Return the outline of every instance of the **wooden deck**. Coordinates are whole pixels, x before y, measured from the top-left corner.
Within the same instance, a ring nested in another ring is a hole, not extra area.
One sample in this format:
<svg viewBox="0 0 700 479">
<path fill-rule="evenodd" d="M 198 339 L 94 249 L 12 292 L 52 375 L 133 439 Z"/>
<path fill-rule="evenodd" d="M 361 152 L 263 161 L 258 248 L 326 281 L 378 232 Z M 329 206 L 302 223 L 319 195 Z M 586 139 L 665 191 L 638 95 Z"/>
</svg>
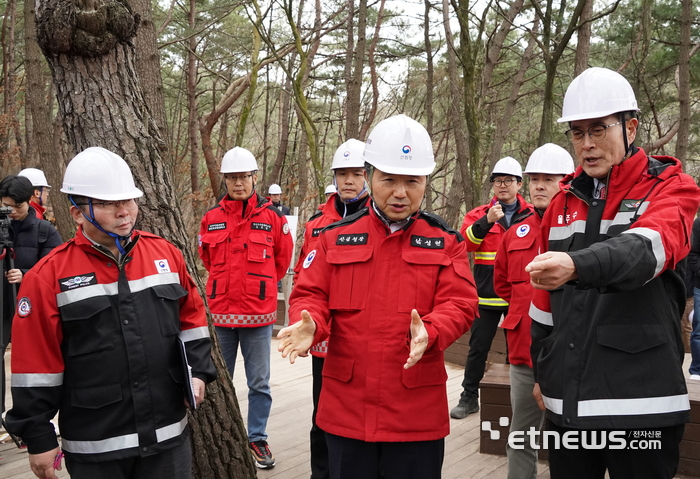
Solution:
<svg viewBox="0 0 700 479">
<path fill-rule="evenodd" d="M 268 425 L 269 442 L 276 459 L 277 466 L 270 470 L 258 470 L 258 478 L 293 479 L 305 479 L 310 476 L 308 439 L 312 406 L 311 395 L 311 359 L 300 358 L 295 365 L 291 365 L 276 352 L 277 341 L 273 339 L 271 375 L 273 402 L 272 410 Z M 507 475 L 506 457 L 479 453 L 480 422 L 478 414 L 469 416 L 463 420 L 451 420 L 451 434 L 447 437 L 443 471 L 443 479 L 504 479 Z M 29 468 L 26 450 L 18 450 L 9 438 L 0 444 L 0 454 L 4 457 L 0 462 L 0 479 L 31 479 L 35 477 Z M 461 387 L 463 368 L 447 363 L 448 378 L 447 385 L 451 408 L 456 404 Z M 242 360 L 239 356 L 234 382 L 243 416 L 247 415 L 247 391 Z M 540 462 L 538 478 L 549 478 L 547 463 Z M 69 477 L 65 469 L 57 475 L 61 478 Z M 11 405 L 8 380 L 7 404 Z M 8 364 L 11 351 L 5 356 Z M 5 433 L 0 429 L 0 437 Z"/>
</svg>

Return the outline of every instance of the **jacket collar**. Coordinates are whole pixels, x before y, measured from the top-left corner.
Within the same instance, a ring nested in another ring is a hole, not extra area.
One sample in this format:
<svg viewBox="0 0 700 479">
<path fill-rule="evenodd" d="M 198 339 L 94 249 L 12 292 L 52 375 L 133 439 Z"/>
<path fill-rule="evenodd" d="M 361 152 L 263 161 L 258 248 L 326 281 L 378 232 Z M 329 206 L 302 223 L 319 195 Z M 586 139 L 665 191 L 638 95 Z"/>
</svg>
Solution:
<svg viewBox="0 0 700 479">
<path fill-rule="evenodd" d="M 609 173 L 606 185 L 608 198 L 609 196 L 629 191 L 643 177 L 659 176 L 662 180 L 676 174 L 683 172 L 679 160 L 666 156 L 650 157 L 658 162 L 668 166 L 657 174 L 649 172 L 650 163 L 649 158 L 642 148 L 637 148 L 633 155 L 618 165 L 612 167 Z M 591 198 L 594 184 L 593 178 L 586 174 L 582 167 L 578 166 L 574 174 L 564 178 L 561 184 L 563 190 L 575 190 Z"/>
<path fill-rule="evenodd" d="M 253 192 L 250 198 L 246 200 L 234 200 L 227 194 L 223 197 L 219 203 L 224 210 L 228 213 L 245 219 L 251 218 L 253 214 L 266 207 L 273 204 L 267 199 L 257 194 L 257 192 Z M 246 206 L 243 212 L 243 206 L 244 202 Z"/>
</svg>

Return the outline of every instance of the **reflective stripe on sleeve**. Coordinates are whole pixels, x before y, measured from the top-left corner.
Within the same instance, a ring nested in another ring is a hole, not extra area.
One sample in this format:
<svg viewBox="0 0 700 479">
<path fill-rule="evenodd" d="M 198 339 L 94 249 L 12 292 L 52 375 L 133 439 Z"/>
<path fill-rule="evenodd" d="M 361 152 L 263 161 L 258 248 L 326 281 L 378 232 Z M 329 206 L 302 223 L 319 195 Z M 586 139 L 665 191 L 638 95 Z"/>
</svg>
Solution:
<svg viewBox="0 0 700 479">
<path fill-rule="evenodd" d="M 39 373 L 21 374 L 13 373 L 11 377 L 11 387 L 53 387 L 62 386 L 64 373 L 38 374 Z"/>
<path fill-rule="evenodd" d="M 487 306 L 508 307 L 509 303 L 502 299 L 497 297 L 495 298 L 483 298 L 479 297 L 479 304 L 482 305 Z"/>
<path fill-rule="evenodd" d="M 207 338 L 211 337 L 207 326 L 203 326 L 187 330 L 184 330 L 179 333 L 180 340 L 184 343 L 191 341 Z"/>
<path fill-rule="evenodd" d="M 475 252 L 474 255 L 474 259 L 477 260 L 494 261 L 496 257 L 497 252 Z"/>
<path fill-rule="evenodd" d="M 466 230 L 466 235 L 469 240 L 473 243 L 478 245 L 482 243 L 484 239 L 482 238 L 476 238 L 473 233 L 472 230 L 472 225 L 470 225 Z"/>
<path fill-rule="evenodd" d="M 657 263 L 655 270 L 654 277 L 656 277 L 662 270 L 666 261 L 665 251 L 662 239 L 660 235 L 657 231 L 647 228 L 640 227 L 638 228 L 633 228 L 622 233 L 623 234 L 636 234 L 645 237 L 651 242 L 652 250 Z"/>
<path fill-rule="evenodd" d="M 531 302 L 529 311 L 529 315 L 532 320 L 544 325 L 553 326 L 553 320 L 552 313 L 544 311 L 538 308 Z"/>
</svg>

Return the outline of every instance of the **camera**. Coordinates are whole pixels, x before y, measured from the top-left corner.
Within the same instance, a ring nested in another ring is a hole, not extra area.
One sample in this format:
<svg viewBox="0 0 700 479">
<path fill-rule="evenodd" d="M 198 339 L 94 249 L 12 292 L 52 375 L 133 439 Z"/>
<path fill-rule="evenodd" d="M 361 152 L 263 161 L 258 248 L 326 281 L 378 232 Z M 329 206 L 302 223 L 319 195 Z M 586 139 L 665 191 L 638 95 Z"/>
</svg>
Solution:
<svg viewBox="0 0 700 479">
<path fill-rule="evenodd" d="M 0 245 L 11 246 L 10 241 L 9 230 L 11 223 L 11 219 L 9 216 L 14 210 L 10 207 L 0 206 Z M 0 253 L 2 253 L 1 249 Z"/>
</svg>

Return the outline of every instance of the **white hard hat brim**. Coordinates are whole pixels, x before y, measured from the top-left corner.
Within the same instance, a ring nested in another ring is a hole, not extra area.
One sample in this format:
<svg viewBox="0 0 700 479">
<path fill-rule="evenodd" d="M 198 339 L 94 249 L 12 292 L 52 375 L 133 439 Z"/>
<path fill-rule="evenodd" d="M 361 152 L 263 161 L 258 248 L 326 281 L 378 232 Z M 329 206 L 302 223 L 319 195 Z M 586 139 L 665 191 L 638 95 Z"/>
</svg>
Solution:
<svg viewBox="0 0 700 479">
<path fill-rule="evenodd" d="M 413 167 L 409 168 L 402 168 L 391 165 L 383 165 L 376 162 L 371 163 L 374 168 L 387 174 L 394 174 L 410 176 L 426 176 L 432 174 L 435 168 L 435 162 L 431 167 L 417 168 Z"/>
<path fill-rule="evenodd" d="M 70 195 L 81 196 L 89 197 L 89 198 L 107 201 L 119 201 L 133 199 L 138 198 L 143 196 L 144 194 L 140 189 L 136 188 L 130 191 L 117 194 L 92 194 L 89 196 L 78 193 L 74 190 L 68 189 L 72 186 L 84 186 L 82 185 L 69 185 L 69 188 L 64 187 L 60 189 L 60 192 Z"/>
</svg>

